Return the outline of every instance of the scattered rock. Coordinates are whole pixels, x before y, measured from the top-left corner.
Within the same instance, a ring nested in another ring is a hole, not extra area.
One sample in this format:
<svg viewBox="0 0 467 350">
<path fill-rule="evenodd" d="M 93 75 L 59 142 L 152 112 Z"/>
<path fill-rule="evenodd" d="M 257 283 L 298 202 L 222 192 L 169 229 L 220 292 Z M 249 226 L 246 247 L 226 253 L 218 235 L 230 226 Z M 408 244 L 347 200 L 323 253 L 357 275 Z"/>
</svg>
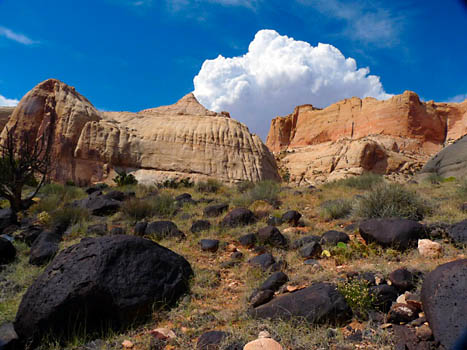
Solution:
<svg viewBox="0 0 467 350">
<path fill-rule="evenodd" d="M 266 303 L 273 299 L 274 295 L 274 291 L 272 290 L 266 289 L 264 290 L 255 290 L 249 298 L 249 301 L 252 307 L 257 307 Z"/>
<path fill-rule="evenodd" d="M 211 226 L 211 223 L 207 220 L 198 220 L 194 222 L 191 227 L 190 230 L 192 233 L 196 233 L 209 230 Z"/>
<path fill-rule="evenodd" d="M 279 226 L 283 224 L 282 219 L 274 216 L 270 216 L 267 221 L 267 225 L 272 226 Z"/>
<path fill-rule="evenodd" d="M 106 236 L 97 238 L 85 238 L 79 243 L 63 250 L 48 266 L 29 288 L 23 297 L 16 316 L 15 327 L 20 339 L 37 341 L 46 334 L 52 334 L 55 339 L 66 338 L 68 334 L 74 334 L 76 323 L 86 327 L 87 334 L 104 329 L 120 329 L 152 314 L 154 304 L 160 302 L 169 305 L 188 290 L 190 277 L 193 273 L 189 263 L 181 256 L 151 241 L 134 236 Z"/>
<path fill-rule="evenodd" d="M 309 265 L 316 269 L 322 269 L 322 267 L 321 265 L 317 260 L 313 259 L 306 259 L 304 262 L 305 265 Z"/>
<path fill-rule="evenodd" d="M 257 240 L 257 238 L 255 234 L 253 233 L 249 233 L 251 234 L 248 234 L 241 236 L 238 240 L 241 245 L 246 248 L 251 248 L 256 244 Z"/>
<path fill-rule="evenodd" d="M 114 190 L 109 192 L 104 196 L 108 199 L 110 199 L 118 201 L 124 201 L 128 196 L 123 192 Z"/>
<path fill-rule="evenodd" d="M 389 274 L 388 278 L 393 286 L 401 292 L 408 291 L 414 289 L 417 281 L 417 277 L 411 272 L 405 268 L 401 268 L 394 271 Z"/>
<path fill-rule="evenodd" d="M 229 334 L 225 332 L 219 331 L 210 331 L 201 335 L 198 339 L 196 347 L 196 350 L 220 350 L 220 346 L 224 340 L 228 337 Z"/>
<path fill-rule="evenodd" d="M 385 284 L 381 284 L 376 286 L 370 287 L 370 292 L 375 298 L 375 305 L 380 311 L 384 312 L 388 312 L 392 304 L 396 300 L 398 296 L 398 292 L 396 288 Z"/>
<path fill-rule="evenodd" d="M 338 323 L 348 320 L 351 314 L 351 311 L 344 298 L 337 290 L 336 286 L 325 283 L 315 283 L 309 287 L 295 292 L 277 297 L 268 303 L 258 307 L 251 311 L 253 316 L 261 318 L 282 319 L 286 320 L 292 317 L 302 317 L 312 324 L 327 322 L 332 323 Z"/>
<path fill-rule="evenodd" d="M 31 248 L 29 262 L 30 264 L 39 266 L 47 264 L 57 253 L 59 248 L 61 237 L 50 231 L 43 231 L 39 236 L 34 242 Z"/>
<path fill-rule="evenodd" d="M 314 235 L 309 235 L 311 236 L 306 236 L 299 239 L 293 242 L 292 247 L 293 249 L 297 249 L 302 247 L 309 243 L 316 242 L 314 243 L 319 243 L 321 239 L 321 237 Z"/>
<path fill-rule="evenodd" d="M 178 205 L 189 204 L 196 204 L 196 201 L 192 199 L 192 198 L 191 194 L 187 193 L 184 193 L 180 195 L 176 197 L 175 196 L 175 201 L 176 201 Z"/>
<path fill-rule="evenodd" d="M 84 191 L 89 195 L 95 192 L 100 192 L 105 189 L 108 188 L 108 185 L 104 183 L 99 183 L 94 185 L 90 187 L 89 187 Z"/>
<path fill-rule="evenodd" d="M 392 306 L 388 315 L 388 322 L 394 323 L 397 324 L 403 323 L 407 323 L 414 320 L 419 317 L 416 309 L 407 304 L 401 304 L 397 303 L 393 305 Z"/>
<path fill-rule="evenodd" d="M 289 210 L 291 211 L 288 211 L 282 215 L 281 220 L 283 223 L 287 223 L 291 225 L 292 226 L 297 226 L 299 221 L 302 216 L 299 212 L 294 210 Z"/>
<path fill-rule="evenodd" d="M 136 224 L 134 228 L 134 233 L 138 236 L 144 236 L 148 223 L 144 221 L 136 223 Z"/>
<path fill-rule="evenodd" d="M 448 234 L 451 239 L 456 243 L 463 244 L 467 243 L 467 219 L 455 224 L 448 230 Z"/>
<path fill-rule="evenodd" d="M 110 235 L 124 235 L 125 233 L 125 232 L 124 228 L 120 227 L 113 227 L 110 232 Z"/>
<path fill-rule="evenodd" d="M 289 278 L 286 274 L 280 271 L 276 272 L 275 272 L 269 276 L 266 280 L 259 288 L 261 290 L 269 290 L 276 291 L 283 285 L 288 282 Z"/>
<path fill-rule="evenodd" d="M 151 330 L 149 333 L 155 337 L 155 338 L 163 340 L 175 339 L 176 337 L 176 335 L 171 329 L 167 328 L 158 328 Z"/>
<path fill-rule="evenodd" d="M 255 340 L 248 343 L 244 346 L 243 350 L 283 350 L 282 346 L 276 341 L 270 338 L 259 338 Z"/>
<path fill-rule="evenodd" d="M 103 236 L 107 234 L 107 232 L 108 228 L 106 223 L 97 223 L 99 224 L 95 224 L 88 226 L 87 230 L 87 234 L 90 235 L 94 235 Z"/>
<path fill-rule="evenodd" d="M 5 264 L 7 264 L 13 262 L 16 256 L 16 250 L 13 244 L 8 240 L 2 237 L 0 237 L 0 265 Z"/>
<path fill-rule="evenodd" d="M 86 198 L 81 200 L 75 201 L 73 204 L 78 206 L 89 210 L 92 215 L 99 216 L 107 216 L 115 214 L 119 210 L 121 206 L 121 202 L 114 199 L 108 197 L 100 192 L 94 192 Z"/>
<path fill-rule="evenodd" d="M 259 230 L 257 234 L 259 240 L 262 244 L 266 244 L 270 245 L 274 247 L 279 247 L 283 248 L 287 246 L 287 240 L 275 226 L 268 226 Z"/>
<path fill-rule="evenodd" d="M 359 229 L 360 234 L 367 243 L 372 242 L 376 242 L 384 247 L 392 247 L 396 249 L 403 250 L 407 249 L 416 245 L 418 239 L 421 238 L 424 233 L 424 226 L 417 222 L 412 220 L 402 219 L 369 219 L 361 223 Z"/>
<path fill-rule="evenodd" d="M 11 350 L 15 349 L 19 339 L 14 327 L 13 323 L 3 323 L 5 324 L 0 325 L 0 349 L 3 350 Z"/>
<path fill-rule="evenodd" d="M 421 239 L 419 240 L 418 241 L 418 250 L 420 255 L 424 257 L 432 258 L 436 258 L 439 257 L 442 253 L 442 248 L 441 244 L 432 241 L 428 239 Z"/>
<path fill-rule="evenodd" d="M 316 258 L 320 256 L 322 251 L 321 245 L 319 243 L 315 242 L 311 242 L 302 247 L 299 251 L 300 256 L 305 259 Z"/>
<path fill-rule="evenodd" d="M 259 255 L 252 258 L 248 261 L 249 264 L 254 266 L 258 266 L 265 270 L 275 263 L 275 260 L 273 256 L 269 253 L 266 253 Z"/>
<path fill-rule="evenodd" d="M 207 206 L 204 210 L 204 216 L 209 217 L 215 217 L 219 216 L 229 208 L 229 205 L 224 203 L 223 204 L 219 204 Z"/>
<path fill-rule="evenodd" d="M 350 240 L 349 236 L 346 233 L 334 230 L 331 230 L 324 233 L 321 238 L 321 242 L 319 242 L 323 245 L 330 245 L 334 246 L 338 244 L 339 242 L 348 243 Z"/>
<path fill-rule="evenodd" d="M 211 239 L 202 239 L 200 242 L 201 249 L 204 251 L 215 252 L 218 250 L 219 246 L 219 240 Z"/>
<path fill-rule="evenodd" d="M 424 324 L 419 327 L 417 327 L 415 332 L 418 338 L 424 341 L 427 341 L 432 339 L 433 335 L 433 333 L 431 329 L 428 325 Z"/>
<path fill-rule="evenodd" d="M 243 258 L 243 253 L 239 251 L 235 252 L 233 252 L 230 257 L 233 259 L 239 260 Z"/>
<path fill-rule="evenodd" d="M 39 226 L 33 225 L 29 225 L 24 228 L 21 231 L 17 237 L 18 240 L 23 241 L 30 247 L 37 238 L 44 230 L 44 228 Z"/>
<path fill-rule="evenodd" d="M 179 230 L 175 223 L 168 221 L 155 221 L 157 222 L 152 222 L 148 224 L 145 230 L 145 235 L 154 235 L 158 239 L 169 238 L 173 238 L 184 239 L 185 237 L 184 233 Z"/>
<path fill-rule="evenodd" d="M 451 349 L 456 341 L 467 327 L 467 259 L 461 259 L 444 264 L 439 266 L 425 277 L 422 287 L 421 294 L 421 298 L 425 314 L 428 321 L 433 332 L 435 340 L 439 341 L 446 349 Z"/>
<path fill-rule="evenodd" d="M 222 226 L 229 227 L 233 227 L 244 226 L 252 224 L 256 222 L 256 218 L 252 211 L 244 208 L 236 208 L 227 214 L 222 221 Z"/>
</svg>

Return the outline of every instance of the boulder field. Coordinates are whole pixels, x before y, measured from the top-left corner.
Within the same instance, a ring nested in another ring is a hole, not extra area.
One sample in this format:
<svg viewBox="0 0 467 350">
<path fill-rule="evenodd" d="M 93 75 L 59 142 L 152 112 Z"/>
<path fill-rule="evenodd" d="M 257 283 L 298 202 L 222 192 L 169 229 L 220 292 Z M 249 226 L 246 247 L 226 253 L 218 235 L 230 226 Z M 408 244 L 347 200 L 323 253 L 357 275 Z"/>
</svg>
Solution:
<svg viewBox="0 0 467 350">
<path fill-rule="evenodd" d="M 125 112 L 101 112 L 72 87 L 53 78 L 39 84 L 24 96 L 12 113 L 10 108 L 0 112 L 1 141 L 5 141 L 7 130 L 11 130 L 18 139 L 27 137 L 33 140 L 44 136 L 51 150 L 53 168 L 51 174 L 53 179 L 60 182 L 73 181 L 78 184 L 110 180 L 114 177 L 116 169 L 133 173 L 140 183 L 153 183 L 172 179 L 189 178 L 194 181 L 214 178 L 224 182 L 280 180 L 274 158 L 258 136 L 250 133 L 245 125 L 233 119 L 225 112 L 218 113 L 207 110 L 196 99 L 193 94 L 189 94 L 173 105 L 143 110 L 137 113 Z M 8 121 L 3 128 L 4 122 L 11 112 Z"/>
<path fill-rule="evenodd" d="M 293 182 L 318 183 L 370 171 L 381 174 L 405 173 L 412 174 L 421 168 L 428 160 L 445 146 L 453 142 L 467 133 L 467 101 L 460 103 L 450 103 L 422 102 L 414 92 L 407 91 L 382 102 L 373 98 L 360 99 L 355 97 L 338 102 L 324 109 L 318 109 L 309 104 L 296 107 L 293 113 L 284 117 L 278 117 L 272 120 L 266 144 L 276 155 L 284 172 L 288 172 Z"/>
</svg>

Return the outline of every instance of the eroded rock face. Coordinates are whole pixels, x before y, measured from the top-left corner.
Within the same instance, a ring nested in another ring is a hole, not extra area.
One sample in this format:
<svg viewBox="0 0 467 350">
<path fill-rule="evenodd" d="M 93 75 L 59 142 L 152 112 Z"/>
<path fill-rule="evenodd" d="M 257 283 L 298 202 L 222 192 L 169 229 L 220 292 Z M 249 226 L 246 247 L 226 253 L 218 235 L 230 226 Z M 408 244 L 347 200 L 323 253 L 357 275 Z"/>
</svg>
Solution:
<svg viewBox="0 0 467 350">
<path fill-rule="evenodd" d="M 467 101 L 462 103 L 449 103 L 421 102 L 415 93 L 408 91 L 384 101 L 379 101 L 373 98 L 352 98 L 341 101 L 322 110 L 306 105 L 297 107 L 289 116 L 273 118 L 266 143 L 270 150 L 278 154 L 282 151 L 281 165 L 289 171 L 292 181 L 322 182 L 370 171 L 382 174 L 401 172 L 412 173 L 421 168 L 428 159 L 445 145 L 464 135 L 467 131 Z"/>
<path fill-rule="evenodd" d="M 43 135 L 51 147 L 54 167 L 52 177 L 59 181 L 71 180 L 78 183 L 112 180 L 116 169 L 123 169 L 134 174 L 140 182 L 151 183 L 168 179 L 188 177 L 195 181 L 213 178 L 226 182 L 233 182 L 246 180 L 255 181 L 267 179 L 279 180 L 275 159 L 257 135 L 251 134 L 246 126 L 230 118 L 228 114 L 209 111 L 199 104 L 193 94 L 189 94 L 173 105 L 144 110 L 138 113 L 122 112 L 98 112 L 90 102 L 71 87 L 57 80 L 50 79 L 39 84 L 22 99 L 11 116 L 6 126 L 22 137 L 27 135 L 32 141 Z M 7 129 L 4 129 L 0 138 L 5 139 Z"/>
<path fill-rule="evenodd" d="M 6 124 L 10 116 L 13 112 L 15 108 L 16 107 L 0 107 L 0 129 L 1 131 Z"/>
</svg>

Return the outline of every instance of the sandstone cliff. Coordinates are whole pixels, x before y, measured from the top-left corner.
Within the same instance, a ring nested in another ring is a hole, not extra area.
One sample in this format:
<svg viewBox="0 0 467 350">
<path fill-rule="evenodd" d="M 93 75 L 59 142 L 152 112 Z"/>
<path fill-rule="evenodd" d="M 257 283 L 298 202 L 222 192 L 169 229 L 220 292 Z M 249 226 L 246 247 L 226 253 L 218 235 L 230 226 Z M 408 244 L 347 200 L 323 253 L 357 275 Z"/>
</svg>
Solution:
<svg viewBox="0 0 467 350">
<path fill-rule="evenodd" d="M 15 107 L 0 107 L 0 130 L 2 130 L 6 124 Z"/>
<path fill-rule="evenodd" d="M 408 91 L 384 101 L 379 101 L 373 98 L 360 99 L 356 98 L 346 99 L 321 110 L 314 108 L 310 105 L 298 106 L 290 116 L 273 118 L 266 143 L 270 150 L 276 153 L 283 169 L 290 173 L 292 181 L 319 182 L 331 180 L 368 171 L 384 174 L 400 172 L 412 173 L 421 167 L 428 159 L 445 145 L 452 142 L 467 133 L 467 101 L 460 103 L 449 103 L 421 102 L 415 93 Z"/>
<path fill-rule="evenodd" d="M 14 129 L 16 135 L 27 135 L 31 138 L 46 137 L 51 147 L 53 163 L 52 177 L 59 181 L 71 180 L 77 183 L 85 183 L 109 180 L 113 177 L 115 169 L 123 169 L 134 173 L 141 182 L 152 183 L 171 178 L 189 177 L 194 180 L 214 178 L 227 182 L 234 182 L 246 180 L 255 181 L 267 179 L 279 180 L 275 159 L 257 135 L 251 134 L 246 126 L 230 118 L 227 113 L 215 113 L 204 108 L 191 93 L 173 105 L 144 110 L 138 113 L 122 112 L 98 112 L 90 102 L 71 87 L 57 80 L 51 79 L 41 83 L 23 97 L 8 121 L 7 128 Z M 5 139 L 6 128 L 0 138 Z"/>
</svg>

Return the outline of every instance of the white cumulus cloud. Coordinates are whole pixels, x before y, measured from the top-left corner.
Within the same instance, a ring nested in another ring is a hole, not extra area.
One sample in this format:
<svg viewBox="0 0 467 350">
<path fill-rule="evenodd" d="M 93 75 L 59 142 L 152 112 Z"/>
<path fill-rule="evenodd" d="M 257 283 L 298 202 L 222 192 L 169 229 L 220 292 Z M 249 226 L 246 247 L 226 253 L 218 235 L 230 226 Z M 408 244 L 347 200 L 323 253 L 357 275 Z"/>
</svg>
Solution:
<svg viewBox="0 0 467 350">
<path fill-rule="evenodd" d="M 272 117 L 291 113 L 295 106 L 308 103 L 321 108 L 345 98 L 356 96 L 361 98 L 370 96 L 380 99 L 386 99 L 392 96 L 385 92 L 379 78 L 369 74 L 369 68 L 358 68 L 354 58 L 346 58 L 335 46 L 319 43 L 315 48 L 306 42 L 295 40 L 286 36 L 282 36 L 273 30 L 261 30 L 256 35 L 245 55 L 231 58 L 221 56 L 204 62 L 200 71 L 194 79 L 194 94 L 205 107 L 215 111 L 228 110 L 234 118 L 248 125 L 251 131 L 266 139 Z"/>
<path fill-rule="evenodd" d="M 6 106 L 10 107 L 15 106 L 19 103 L 19 100 L 13 99 L 9 99 L 1 95 L 0 96 L 0 106 Z"/>
</svg>

